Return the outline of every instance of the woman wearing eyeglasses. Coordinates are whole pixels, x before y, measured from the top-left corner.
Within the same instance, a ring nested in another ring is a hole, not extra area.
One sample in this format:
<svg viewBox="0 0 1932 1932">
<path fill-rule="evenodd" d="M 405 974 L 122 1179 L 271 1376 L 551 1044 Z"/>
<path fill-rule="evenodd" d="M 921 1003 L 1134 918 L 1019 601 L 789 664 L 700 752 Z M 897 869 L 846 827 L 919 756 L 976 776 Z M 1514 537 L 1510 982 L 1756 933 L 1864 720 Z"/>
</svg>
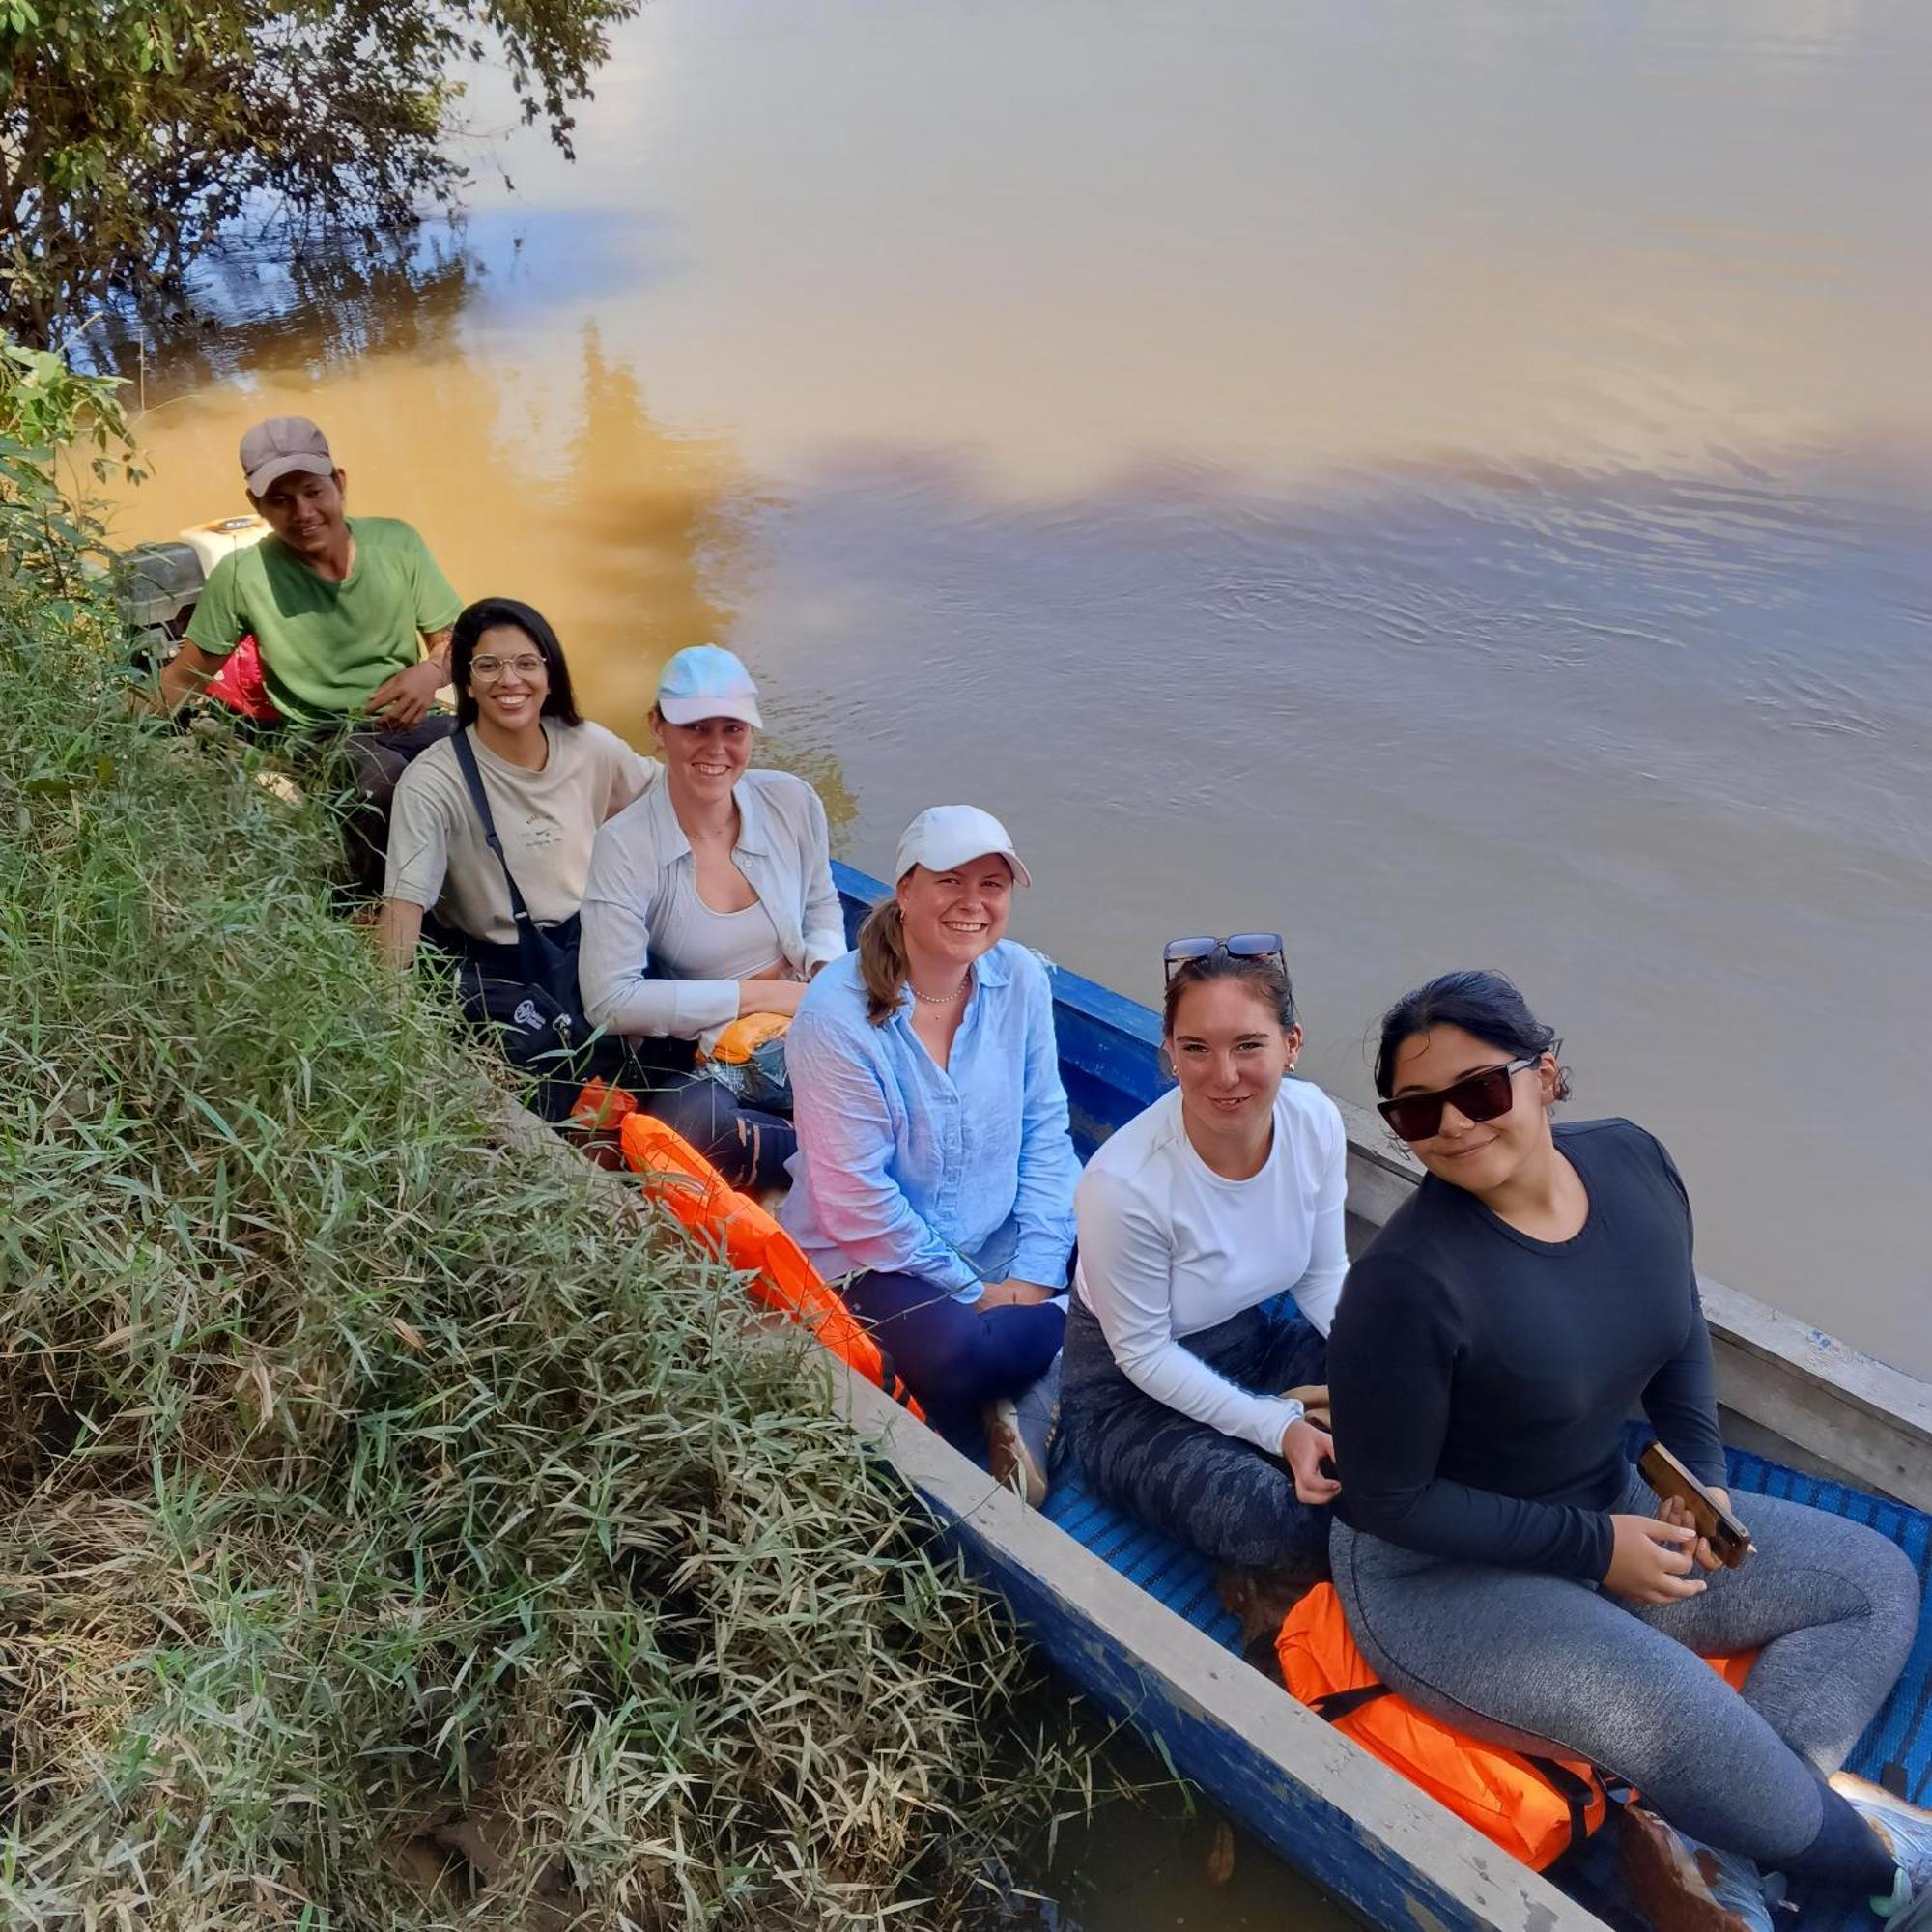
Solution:
<svg viewBox="0 0 1932 1932">
<path fill-rule="evenodd" d="M 1315 1580 L 1325 1565 L 1329 1503 L 1337 1492 L 1321 1414 L 1304 1410 L 1325 1379 L 1323 1339 L 1344 1280 L 1345 1128 L 1334 1103 L 1315 1086 L 1287 1078 L 1303 1043 L 1279 934 L 1176 940 L 1165 949 L 1164 1045 L 1178 1084 L 1106 1142 L 1088 1164 L 1077 1194 L 1078 1262 L 1062 1375 L 1061 1427 L 1091 1483 L 1123 1510 L 1278 1589 Z"/>
<path fill-rule="evenodd" d="M 963 1442 L 984 1429 L 992 1471 L 1037 1505 L 1045 1499 L 1045 1435 L 1050 1401 L 1016 1402 L 1042 1383 L 1061 1349 L 1078 1169 L 1059 1070 L 1048 973 L 1034 952 L 1005 939 L 1013 888 L 1030 882 L 1005 827 L 978 808 L 952 805 L 922 811 L 899 839 L 894 895 L 867 915 L 855 952 L 830 965 L 808 989 L 788 1043 L 800 1146 L 781 1219 L 824 1276 L 846 1277 L 843 1293 L 943 1435 Z"/>
<path fill-rule="evenodd" d="M 378 938 L 386 960 L 400 970 L 413 959 L 427 911 L 457 944 L 509 952 L 517 939 L 506 864 L 536 923 L 572 946 L 597 826 L 649 788 L 656 769 L 608 729 L 579 717 L 564 654 L 549 622 L 526 603 L 493 597 L 472 603 L 457 617 L 451 636 L 451 680 L 457 692 L 457 730 L 469 740 L 505 853 L 499 862 L 474 809 L 454 737 L 438 743 L 415 758 L 398 781 L 390 820 Z"/>
<path fill-rule="evenodd" d="M 1338 1460 L 1347 1484 L 1332 1543 L 1334 1580 L 1356 1642 L 1386 1682 L 1428 1710 L 1502 1746 L 1585 1758 L 1634 1783 L 1649 1805 L 1620 1828 L 1626 1871 L 1652 1923 L 1769 1927 L 1760 1875 L 1774 1870 L 1871 1896 L 1883 1914 L 1923 1904 L 1932 1877 L 1932 1820 L 1834 1773 L 1892 1686 L 1918 1627 L 1918 1579 L 1903 1552 L 1869 1528 L 1788 1502 L 1752 1495 L 1743 1513 L 1755 1548 L 1740 1569 L 1722 1568 L 1681 1504 L 1660 1504 L 1625 1456 L 1623 1423 L 1639 1405 L 1661 1442 L 1725 1501 L 1708 1335 L 1697 1296 L 1689 1199 L 1671 1159 L 1652 1135 L 1623 1120 L 1551 1125 L 1550 1110 L 1569 1092 L 1556 1038 L 1500 975 L 1476 972 L 1444 976 L 1402 999 L 1383 1019 L 1375 1075 L 1382 1114 L 1428 1174 L 1350 1271 L 1330 1338 L 1329 1372 Z M 1698 1660 L 1762 1648 L 1740 1695 Z"/>
</svg>

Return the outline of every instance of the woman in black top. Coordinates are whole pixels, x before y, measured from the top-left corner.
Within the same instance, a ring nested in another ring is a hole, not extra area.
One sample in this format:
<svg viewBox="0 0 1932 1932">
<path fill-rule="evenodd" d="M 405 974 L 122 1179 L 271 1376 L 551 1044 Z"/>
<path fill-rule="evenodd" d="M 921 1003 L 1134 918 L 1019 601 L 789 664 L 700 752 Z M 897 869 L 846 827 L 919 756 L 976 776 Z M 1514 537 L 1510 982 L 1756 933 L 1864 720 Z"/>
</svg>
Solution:
<svg viewBox="0 0 1932 1932">
<path fill-rule="evenodd" d="M 1509 1747 L 1588 1759 L 1633 1782 L 1655 1811 L 1623 1825 L 1626 1870 L 1651 1916 L 1769 1928 L 1759 1875 L 1772 1869 L 1869 1894 L 1896 1929 L 1932 1900 L 1932 1833 L 1925 1817 L 1838 1771 L 1903 1667 L 1918 1620 L 1918 1577 L 1902 1551 L 1868 1528 L 1787 1502 L 1748 1499 L 1755 1552 L 1738 1571 L 1722 1569 L 1677 1504 L 1661 1507 L 1625 1457 L 1621 1426 L 1639 1404 L 1657 1436 L 1710 1486 L 1725 1480 L 1684 1183 L 1661 1144 L 1624 1120 L 1551 1126 L 1550 1110 L 1568 1093 L 1555 1039 L 1500 975 L 1465 972 L 1432 981 L 1385 1015 L 1375 1075 L 1385 1117 L 1427 1169 L 1427 1179 L 1350 1270 L 1330 1338 L 1329 1376 L 1342 1494 L 1331 1552 L 1336 1584 L 1357 1644 L 1392 1687 L 1467 1732 Z M 1698 1660 L 1762 1647 L 1741 1695 Z"/>
</svg>

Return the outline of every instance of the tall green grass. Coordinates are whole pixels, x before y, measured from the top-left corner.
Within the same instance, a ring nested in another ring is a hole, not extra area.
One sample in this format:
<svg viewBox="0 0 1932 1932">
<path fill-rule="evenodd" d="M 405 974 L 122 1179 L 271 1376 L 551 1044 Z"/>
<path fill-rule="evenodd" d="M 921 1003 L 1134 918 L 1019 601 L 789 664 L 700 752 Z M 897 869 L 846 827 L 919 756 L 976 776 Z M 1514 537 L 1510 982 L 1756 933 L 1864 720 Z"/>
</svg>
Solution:
<svg viewBox="0 0 1932 1932">
<path fill-rule="evenodd" d="M 958 1925 L 965 1907 L 944 1845 L 1028 1802 L 992 1768 L 1014 1654 L 981 1600 L 923 1547 L 895 1494 L 830 1413 L 823 1357 L 748 1339 L 737 1284 L 667 1232 L 622 1234 L 589 1167 L 503 1143 L 500 1080 L 429 993 L 380 972 L 366 934 L 329 915 L 333 834 L 324 811 L 257 783 L 250 753 L 129 721 L 104 673 L 112 626 L 85 602 L 50 610 L 0 585 L 0 1922 L 241 1927 Z"/>
</svg>

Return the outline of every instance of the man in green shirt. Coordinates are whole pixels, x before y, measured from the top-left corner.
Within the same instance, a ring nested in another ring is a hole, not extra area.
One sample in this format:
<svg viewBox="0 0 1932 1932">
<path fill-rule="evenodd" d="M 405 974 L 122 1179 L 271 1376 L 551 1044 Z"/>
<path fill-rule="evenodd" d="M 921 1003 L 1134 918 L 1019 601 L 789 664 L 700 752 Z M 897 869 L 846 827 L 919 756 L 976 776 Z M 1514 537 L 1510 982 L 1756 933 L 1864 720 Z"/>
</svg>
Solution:
<svg viewBox="0 0 1932 1932">
<path fill-rule="evenodd" d="M 398 520 L 348 517 L 345 479 L 319 426 L 303 417 L 275 417 L 252 427 L 242 440 L 241 456 L 250 502 L 271 529 L 259 545 L 226 555 L 211 573 L 179 652 L 161 671 L 161 702 L 170 711 L 202 691 L 246 636 L 256 639 L 267 692 L 301 752 L 345 734 L 355 785 L 368 808 L 350 839 L 352 863 L 364 882 L 380 888 L 388 805 L 396 781 L 412 758 L 451 730 L 453 721 L 433 709 L 437 690 L 447 680 L 447 639 L 461 603 L 413 527 Z"/>
</svg>

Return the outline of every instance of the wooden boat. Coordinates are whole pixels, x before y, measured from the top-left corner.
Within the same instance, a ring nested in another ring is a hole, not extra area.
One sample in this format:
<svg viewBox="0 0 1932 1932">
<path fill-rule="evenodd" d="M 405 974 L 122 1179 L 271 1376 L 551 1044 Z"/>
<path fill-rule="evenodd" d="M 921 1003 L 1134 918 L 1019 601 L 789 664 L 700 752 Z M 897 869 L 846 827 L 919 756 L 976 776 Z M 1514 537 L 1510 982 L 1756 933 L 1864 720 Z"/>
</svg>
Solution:
<svg viewBox="0 0 1932 1932">
<path fill-rule="evenodd" d="M 1236 1621 L 1220 1607 L 1206 1560 L 1113 1511 L 1064 1469 L 1042 1513 L 1029 1512 L 976 1465 L 856 1378 L 843 1392 L 852 1420 L 918 1492 L 946 1535 L 1069 1681 L 1108 1712 L 1129 1722 L 1219 1808 L 1377 1926 L 1409 1932 L 1484 1927 L 1505 1932 L 1582 1932 L 1605 1923 L 1641 1924 L 1618 1893 L 1606 1833 L 1544 1876 L 1527 1870 L 1355 1747 L 1238 1658 Z M 1700 1285 L 1715 1347 L 1734 1492 L 1784 1495 L 1866 1521 L 1900 1544 L 1932 1581 L 1932 1388 L 1735 1291 L 1704 1278 Z M 1159 1021 L 1151 1011 L 1066 971 L 1055 971 L 1056 1015 L 1062 1068 L 1082 1156 L 1157 1095 Z M 1932 1611 L 1926 1613 L 1904 1678 L 1854 1755 L 1853 1767 L 1921 1803 L 1932 1803 Z M 1352 1239 L 1366 1238 L 1413 1188 L 1421 1171 L 1389 1142 L 1377 1116 L 1343 1107 L 1350 1127 L 1349 1200 Z M 1791 1923 L 1791 1932 L 1864 1932 L 1876 1922 L 1860 1900 L 1811 1903 Z M 834 867 L 850 927 L 888 889 L 849 867 Z"/>
</svg>

